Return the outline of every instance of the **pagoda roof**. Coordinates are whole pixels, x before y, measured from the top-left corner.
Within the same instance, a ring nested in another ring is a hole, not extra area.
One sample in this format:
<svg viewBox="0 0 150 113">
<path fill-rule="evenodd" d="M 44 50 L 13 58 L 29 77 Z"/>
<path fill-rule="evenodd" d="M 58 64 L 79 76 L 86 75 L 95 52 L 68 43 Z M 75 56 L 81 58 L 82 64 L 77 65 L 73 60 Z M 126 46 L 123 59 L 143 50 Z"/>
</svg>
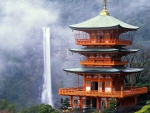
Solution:
<svg viewBox="0 0 150 113">
<path fill-rule="evenodd" d="M 122 28 L 130 30 L 137 30 L 139 27 L 128 24 L 113 17 L 109 15 L 99 15 L 95 17 L 85 21 L 78 24 L 70 25 L 69 27 L 75 30 L 82 30 L 95 29 L 93 30 L 100 29 L 111 29 L 118 28 Z"/>
<path fill-rule="evenodd" d="M 134 68 L 120 67 L 82 67 L 80 68 L 76 68 L 68 69 L 64 69 L 64 71 L 72 73 L 101 73 L 106 74 L 107 73 L 111 74 L 112 72 L 112 74 L 117 73 L 137 73 L 142 71 L 144 69 L 142 68 Z"/>
<path fill-rule="evenodd" d="M 132 53 L 134 53 L 138 51 L 140 49 L 133 49 L 119 48 L 105 48 L 95 47 L 89 48 L 91 47 L 85 47 L 87 48 L 75 49 L 70 49 L 71 52 L 84 53 L 90 53 L 88 52 L 93 53 L 101 53 L 106 52 L 104 53 L 108 52 L 106 53 L 116 52 L 114 53 L 119 52 Z"/>
</svg>

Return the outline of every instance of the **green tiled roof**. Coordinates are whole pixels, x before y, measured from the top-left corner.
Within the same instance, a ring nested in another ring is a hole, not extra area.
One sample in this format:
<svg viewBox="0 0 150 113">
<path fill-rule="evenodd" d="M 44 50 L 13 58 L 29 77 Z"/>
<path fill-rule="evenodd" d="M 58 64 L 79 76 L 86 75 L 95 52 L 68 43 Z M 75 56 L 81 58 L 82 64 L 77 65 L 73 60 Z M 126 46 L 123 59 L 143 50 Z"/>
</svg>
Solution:
<svg viewBox="0 0 150 113">
<path fill-rule="evenodd" d="M 109 73 L 113 73 L 111 74 L 116 73 L 135 73 L 140 72 L 144 69 L 140 68 L 133 68 L 119 67 L 87 67 L 89 68 L 85 67 L 87 68 L 83 67 L 81 68 L 76 68 L 68 69 L 64 69 L 64 71 L 72 73 L 104 73 L 102 74 Z"/>
<path fill-rule="evenodd" d="M 131 25 L 121 21 L 111 16 L 107 15 L 99 15 L 86 21 L 82 22 L 78 24 L 71 25 L 68 27 L 71 27 L 73 29 L 84 29 L 82 30 L 87 29 L 99 29 L 103 28 L 103 29 L 107 28 L 105 29 L 112 28 L 110 29 L 114 28 L 118 28 L 119 27 L 131 30 L 135 30 L 139 28 L 136 26 Z"/>
</svg>

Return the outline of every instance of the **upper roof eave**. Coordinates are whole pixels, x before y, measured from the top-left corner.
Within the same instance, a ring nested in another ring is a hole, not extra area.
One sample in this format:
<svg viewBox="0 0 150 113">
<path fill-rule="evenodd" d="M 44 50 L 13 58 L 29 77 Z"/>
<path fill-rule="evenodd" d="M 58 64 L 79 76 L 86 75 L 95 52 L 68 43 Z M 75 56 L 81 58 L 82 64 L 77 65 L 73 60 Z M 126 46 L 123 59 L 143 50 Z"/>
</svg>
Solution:
<svg viewBox="0 0 150 113">
<path fill-rule="evenodd" d="M 84 30 L 82 31 L 86 30 L 84 31 L 93 30 L 108 30 L 119 29 L 123 29 L 129 31 L 134 31 L 140 28 L 133 29 L 129 28 L 131 29 L 122 27 L 119 25 L 116 26 L 106 27 L 93 27 L 89 28 L 91 27 L 87 28 L 82 27 L 78 28 L 80 27 L 74 27 L 68 26 L 73 30 L 82 30 L 80 31 Z"/>
<path fill-rule="evenodd" d="M 107 29 L 115 29 L 119 28 L 122 29 L 120 28 L 125 29 L 129 30 L 127 31 L 137 30 L 139 27 L 128 24 L 117 19 L 111 16 L 105 15 L 99 15 L 95 17 L 83 22 L 79 23 L 80 24 L 69 25 L 70 28 L 74 30 L 95 30 L 104 29 L 102 30 Z"/>
</svg>

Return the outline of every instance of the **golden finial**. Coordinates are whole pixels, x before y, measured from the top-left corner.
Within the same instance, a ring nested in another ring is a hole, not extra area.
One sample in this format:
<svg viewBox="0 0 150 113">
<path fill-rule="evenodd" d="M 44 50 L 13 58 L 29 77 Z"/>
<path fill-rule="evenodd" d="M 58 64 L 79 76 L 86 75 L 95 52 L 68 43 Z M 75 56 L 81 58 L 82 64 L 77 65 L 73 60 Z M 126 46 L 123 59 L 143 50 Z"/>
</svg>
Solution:
<svg viewBox="0 0 150 113">
<path fill-rule="evenodd" d="M 107 0 L 104 0 L 103 5 L 104 6 L 102 12 L 100 12 L 100 15 L 109 15 L 109 12 L 107 12 Z"/>
</svg>

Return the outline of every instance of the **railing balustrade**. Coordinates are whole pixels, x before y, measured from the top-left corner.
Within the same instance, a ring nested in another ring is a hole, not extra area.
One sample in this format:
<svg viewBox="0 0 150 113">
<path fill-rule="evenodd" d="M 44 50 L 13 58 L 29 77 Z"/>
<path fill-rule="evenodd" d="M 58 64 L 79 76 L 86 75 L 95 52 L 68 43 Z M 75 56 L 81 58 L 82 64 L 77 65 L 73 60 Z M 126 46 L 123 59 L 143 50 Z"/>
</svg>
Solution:
<svg viewBox="0 0 150 113">
<path fill-rule="evenodd" d="M 121 39 L 117 40 L 112 39 L 108 40 L 97 40 L 83 39 L 85 38 L 81 39 L 76 38 L 76 44 L 81 45 L 94 45 L 92 44 L 99 45 L 130 45 L 131 44 L 131 40 L 125 40 Z"/>
<path fill-rule="evenodd" d="M 148 89 L 147 91 L 147 87 L 142 87 L 140 88 L 133 88 L 129 90 L 125 90 L 123 93 L 124 96 L 131 95 L 143 94 L 144 92 L 147 93 Z"/>
<path fill-rule="evenodd" d="M 59 88 L 59 94 L 62 95 L 76 95 L 80 96 L 78 95 L 85 96 L 83 95 L 88 96 L 94 96 L 109 97 L 121 97 L 135 95 L 146 93 L 147 93 L 148 89 L 147 91 L 147 87 L 135 88 L 129 90 L 119 91 L 115 91 L 109 92 L 94 90 L 87 91 L 83 91 L 83 87 L 78 87 L 73 88 Z"/>
</svg>

